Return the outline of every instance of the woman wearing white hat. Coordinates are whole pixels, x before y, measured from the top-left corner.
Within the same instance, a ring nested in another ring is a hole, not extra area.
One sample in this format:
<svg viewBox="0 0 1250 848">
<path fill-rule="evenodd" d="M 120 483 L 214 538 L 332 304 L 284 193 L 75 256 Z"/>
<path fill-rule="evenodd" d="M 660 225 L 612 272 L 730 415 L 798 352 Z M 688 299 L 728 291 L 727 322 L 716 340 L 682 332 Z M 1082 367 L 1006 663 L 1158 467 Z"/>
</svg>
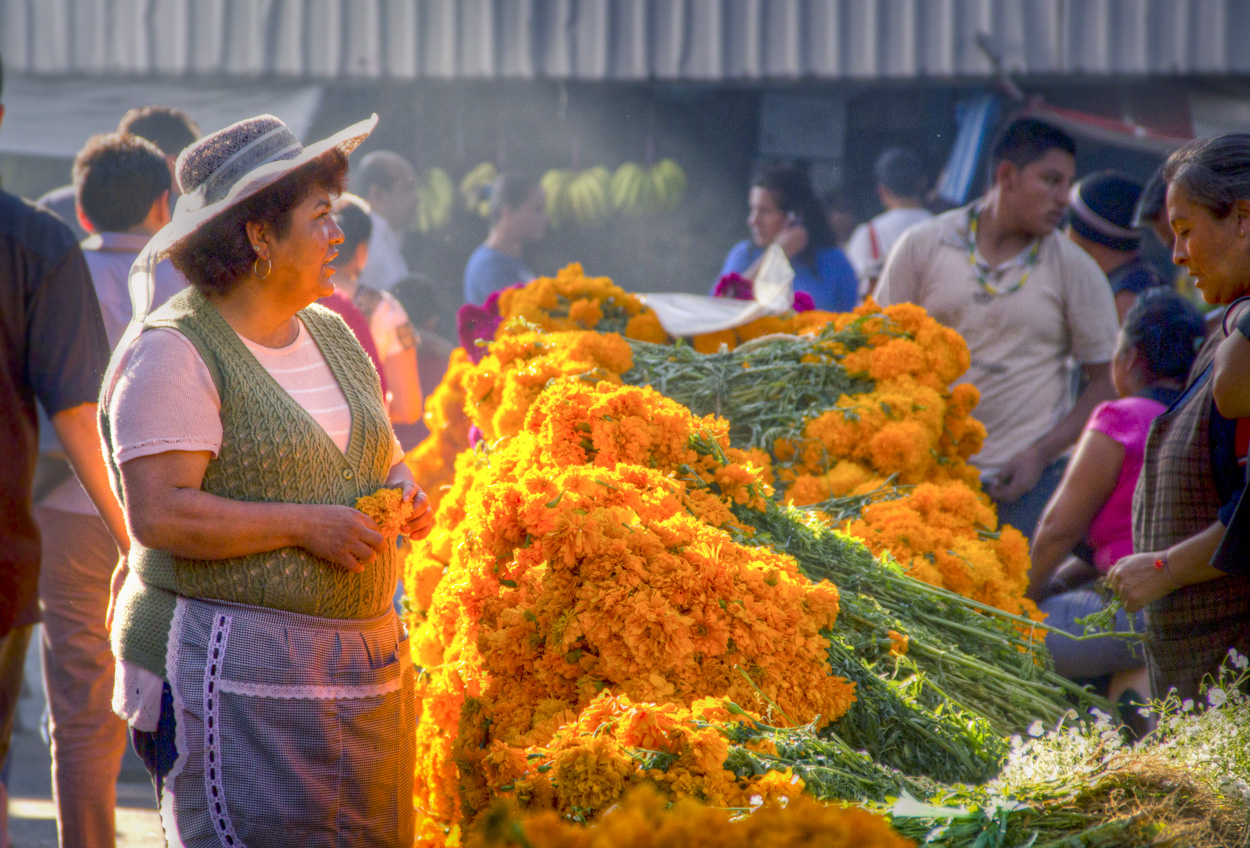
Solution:
<svg viewBox="0 0 1250 848">
<path fill-rule="evenodd" d="M 417 538 L 428 533 L 432 518 L 389 426 L 376 374 L 345 323 L 314 302 L 332 291 L 330 262 L 343 235 L 329 215 L 331 201 L 344 187 L 348 155 L 372 131 L 377 116 L 304 149 L 280 119 L 261 115 L 197 141 L 178 158 L 177 175 L 183 193 L 170 224 L 155 236 L 131 272 L 134 320 L 114 355 L 104 389 L 100 424 L 134 541 L 111 627 L 118 669 L 113 708 L 132 725 L 135 746 L 153 774 L 167 840 L 172 845 L 410 845 L 412 840 L 413 674 L 406 636 L 391 604 L 399 568 L 395 545 L 352 503 L 382 486 L 400 487 L 416 509 L 403 531 Z M 193 285 L 149 316 L 151 267 L 167 254 Z"/>
</svg>

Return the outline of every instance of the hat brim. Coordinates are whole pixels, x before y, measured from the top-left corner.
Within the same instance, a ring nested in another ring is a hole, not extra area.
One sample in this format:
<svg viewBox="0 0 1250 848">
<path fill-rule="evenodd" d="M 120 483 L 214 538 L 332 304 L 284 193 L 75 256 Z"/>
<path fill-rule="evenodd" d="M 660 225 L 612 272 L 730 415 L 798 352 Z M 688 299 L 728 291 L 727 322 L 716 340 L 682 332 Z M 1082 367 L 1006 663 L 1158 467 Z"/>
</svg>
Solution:
<svg viewBox="0 0 1250 848">
<path fill-rule="evenodd" d="M 148 248 L 158 260 L 166 256 L 177 245 L 213 219 L 244 200 L 273 184 L 288 174 L 336 149 L 348 156 L 371 134 L 379 119 L 376 113 L 369 118 L 358 122 L 320 141 L 308 145 L 296 156 L 267 163 L 256 168 L 239 180 L 224 197 L 213 203 L 195 208 L 186 207 L 180 198 L 170 222 L 153 236 Z"/>
</svg>

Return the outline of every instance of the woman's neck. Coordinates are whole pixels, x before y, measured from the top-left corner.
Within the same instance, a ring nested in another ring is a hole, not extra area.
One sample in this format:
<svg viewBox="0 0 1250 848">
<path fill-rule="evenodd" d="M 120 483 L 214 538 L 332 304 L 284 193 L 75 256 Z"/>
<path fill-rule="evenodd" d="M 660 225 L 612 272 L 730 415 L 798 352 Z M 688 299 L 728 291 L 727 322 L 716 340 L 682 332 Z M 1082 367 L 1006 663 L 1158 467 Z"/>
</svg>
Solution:
<svg viewBox="0 0 1250 848">
<path fill-rule="evenodd" d="M 520 258 L 523 251 L 523 243 L 519 235 L 511 233 L 502 227 L 496 227 L 491 229 L 485 242 L 486 247 L 514 258 Z"/>
<path fill-rule="evenodd" d="M 274 301 L 272 297 L 245 282 L 240 284 L 226 295 L 209 295 L 208 297 L 231 328 L 241 337 L 267 348 L 281 348 L 293 343 L 298 336 L 299 324 L 295 316 L 296 311 Z"/>
<path fill-rule="evenodd" d="M 1148 396 L 1152 391 L 1173 391 L 1178 392 L 1184 390 L 1184 382 L 1176 378 L 1169 378 L 1153 377 L 1155 378 L 1133 380 L 1129 396 Z"/>
</svg>

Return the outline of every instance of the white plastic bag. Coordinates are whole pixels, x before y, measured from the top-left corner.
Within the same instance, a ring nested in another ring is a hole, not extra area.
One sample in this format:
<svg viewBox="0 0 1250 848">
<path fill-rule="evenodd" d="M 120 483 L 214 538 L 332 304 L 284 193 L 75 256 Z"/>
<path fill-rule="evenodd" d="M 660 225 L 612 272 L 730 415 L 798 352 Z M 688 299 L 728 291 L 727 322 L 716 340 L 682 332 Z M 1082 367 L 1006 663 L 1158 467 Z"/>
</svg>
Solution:
<svg viewBox="0 0 1250 848">
<path fill-rule="evenodd" d="M 685 337 L 720 331 L 740 326 L 761 317 L 780 315 L 792 308 L 794 271 L 782 249 L 776 245 L 770 245 L 765 251 L 754 280 L 752 301 L 679 293 L 643 294 L 637 295 L 643 303 L 654 310 L 664 330 L 672 337 Z"/>
</svg>

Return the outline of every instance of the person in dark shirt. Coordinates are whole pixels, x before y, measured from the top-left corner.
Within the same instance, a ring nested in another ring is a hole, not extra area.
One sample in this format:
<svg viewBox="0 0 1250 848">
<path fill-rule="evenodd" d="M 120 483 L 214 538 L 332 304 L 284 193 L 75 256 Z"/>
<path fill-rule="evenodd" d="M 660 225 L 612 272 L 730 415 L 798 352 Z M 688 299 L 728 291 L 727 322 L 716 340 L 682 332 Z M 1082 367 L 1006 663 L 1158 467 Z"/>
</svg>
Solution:
<svg viewBox="0 0 1250 848">
<path fill-rule="evenodd" d="M 6 758 L 32 626 L 38 619 L 37 605 L 40 539 L 32 512 L 32 491 L 38 444 L 36 399 L 45 407 L 69 459 L 122 553 L 129 549 L 122 512 L 109 486 L 96 425 L 96 402 L 109 352 L 103 323 L 87 265 L 70 229 L 55 216 L 9 193 L 0 191 L 0 466 L 5 472 L 0 477 L 0 763 Z M 7 841 L 7 792 L 0 785 L 0 842 Z"/>
<path fill-rule="evenodd" d="M 1110 171 L 1104 171 L 1089 176 L 1073 184 L 1069 198 L 1069 225 L 1067 231 L 1068 237 L 1092 256 L 1108 279 L 1115 300 L 1118 316 L 1121 323 L 1139 295 L 1146 289 L 1166 284 L 1154 268 L 1142 258 L 1139 251 L 1143 232 L 1134 226 L 1134 215 L 1143 187 L 1125 175 Z"/>
</svg>

